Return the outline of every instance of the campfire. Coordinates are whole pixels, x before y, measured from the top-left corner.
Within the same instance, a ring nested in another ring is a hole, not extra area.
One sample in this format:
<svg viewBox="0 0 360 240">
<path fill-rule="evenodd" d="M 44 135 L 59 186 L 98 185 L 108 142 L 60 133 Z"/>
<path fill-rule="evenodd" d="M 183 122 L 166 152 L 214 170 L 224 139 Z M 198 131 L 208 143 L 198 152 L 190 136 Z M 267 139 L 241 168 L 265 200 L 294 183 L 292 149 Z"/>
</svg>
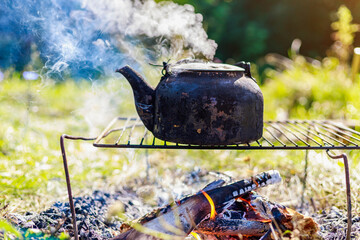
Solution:
<svg viewBox="0 0 360 240">
<path fill-rule="evenodd" d="M 202 201 L 205 207 L 211 205 L 200 189 L 210 182 L 209 186 L 201 190 L 212 196 L 212 189 L 220 190 L 221 186 L 228 185 L 235 180 L 223 173 L 208 171 L 204 169 L 195 169 L 189 172 L 169 172 L 165 182 L 158 182 L 154 177 L 148 180 L 140 178 L 123 186 L 114 192 L 110 192 L 98 190 L 89 195 L 73 197 L 75 207 L 79 239 L 98 240 L 120 237 L 129 232 L 134 228 L 145 234 L 143 226 L 148 222 L 156 218 L 160 219 L 166 209 L 171 211 L 178 217 L 177 211 L 173 212 L 179 201 L 175 201 L 167 207 L 163 207 L 153 212 L 155 206 L 165 206 L 172 201 L 174 195 L 169 193 L 167 184 L 171 184 L 178 194 L 176 199 L 180 199 L 186 196 L 203 195 Z M 284 188 L 277 183 L 268 186 L 259 187 L 231 200 L 227 206 L 216 209 L 214 200 L 215 218 L 211 219 L 211 207 L 207 208 L 208 214 L 192 231 L 188 236 L 182 231 L 170 232 L 171 236 L 161 235 L 164 239 L 191 239 L 212 240 L 219 239 L 223 240 L 244 239 L 265 239 L 271 237 L 267 233 L 274 237 L 286 239 L 318 239 L 317 234 L 319 234 L 319 239 L 343 239 L 345 235 L 343 230 L 346 226 L 346 214 L 334 207 L 329 211 L 324 211 L 320 214 L 310 215 L 314 218 L 307 217 L 277 203 L 272 202 L 265 197 L 276 188 Z M 68 202 L 56 202 L 51 207 L 40 213 L 33 213 L 29 212 L 25 215 L 15 214 L 9 214 L 8 219 L 15 224 L 24 228 L 31 228 L 33 233 L 41 233 L 56 235 L 62 232 L 68 233 L 71 237 L 75 235 L 74 229 L 71 220 L 72 216 Z M 166 222 L 160 221 L 160 228 L 168 229 Z M 146 194 L 151 191 L 151 199 L 146 200 Z M 144 238 L 148 237 L 157 239 L 152 235 L 145 235 Z M 319 224 L 319 232 L 314 233 L 318 229 L 315 222 Z M 359 217 L 355 217 L 353 221 L 359 221 Z M 354 234 L 358 233 L 359 229 L 355 228 Z M 150 228 L 149 234 L 155 234 Z M 178 238 L 174 234 L 181 234 Z M 307 211 L 305 206 L 302 211 Z"/>
<path fill-rule="evenodd" d="M 258 194 L 253 190 L 272 184 L 278 184 L 281 180 L 280 174 L 276 171 L 269 171 L 257 175 L 252 178 L 243 180 L 224 186 L 225 180 L 218 180 L 211 183 L 196 194 L 184 198 L 144 216 L 137 222 L 131 225 L 123 226 L 124 232 L 113 239 L 118 240 L 141 239 L 183 239 L 190 234 L 197 239 L 252 239 L 256 237 L 263 239 L 271 239 L 271 234 L 275 240 L 285 232 L 294 230 L 296 222 L 303 222 L 303 228 L 301 232 L 303 239 L 312 239 L 318 230 L 318 226 L 311 218 L 307 218 L 300 214 L 279 204 L 273 203 Z"/>
</svg>

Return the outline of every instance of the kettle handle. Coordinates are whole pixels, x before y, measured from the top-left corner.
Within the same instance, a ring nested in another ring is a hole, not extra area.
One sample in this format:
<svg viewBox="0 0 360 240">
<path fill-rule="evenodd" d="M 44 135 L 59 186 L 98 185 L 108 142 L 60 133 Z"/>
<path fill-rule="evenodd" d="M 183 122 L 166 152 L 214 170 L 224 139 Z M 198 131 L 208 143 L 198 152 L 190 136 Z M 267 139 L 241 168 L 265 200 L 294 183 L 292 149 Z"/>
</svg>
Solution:
<svg viewBox="0 0 360 240">
<path fill-rule="evenodd" d="M 250 62 L 246 62 L 243 61 L 239 62 L 238 62 L 233 65 L 243 68 L 245 71 L 245 76 L 249 77 L 250 78 L 257 83 L 256 79 L 251 76 L 250 66 Z"/>
</svg>

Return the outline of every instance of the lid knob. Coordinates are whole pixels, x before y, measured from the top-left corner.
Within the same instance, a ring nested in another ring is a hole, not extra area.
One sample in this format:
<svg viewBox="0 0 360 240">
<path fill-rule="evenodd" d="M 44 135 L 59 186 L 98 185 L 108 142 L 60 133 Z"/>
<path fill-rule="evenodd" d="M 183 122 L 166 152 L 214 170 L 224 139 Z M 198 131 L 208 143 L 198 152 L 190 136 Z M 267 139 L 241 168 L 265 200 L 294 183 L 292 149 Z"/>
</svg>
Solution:
<svg viewBox="0 0 360 240">
<path fill-rule="evenodd" d="M 250 66 L 250 62 L 240 61 L 242 62 L 238 62 L 233 65 L 238 66 L 244 69 L 245 70 L 244 72 L 246 76 L 252 79 L 256 82 L 257 82 L 256 79 L 251 76 Z"/>
</svg>

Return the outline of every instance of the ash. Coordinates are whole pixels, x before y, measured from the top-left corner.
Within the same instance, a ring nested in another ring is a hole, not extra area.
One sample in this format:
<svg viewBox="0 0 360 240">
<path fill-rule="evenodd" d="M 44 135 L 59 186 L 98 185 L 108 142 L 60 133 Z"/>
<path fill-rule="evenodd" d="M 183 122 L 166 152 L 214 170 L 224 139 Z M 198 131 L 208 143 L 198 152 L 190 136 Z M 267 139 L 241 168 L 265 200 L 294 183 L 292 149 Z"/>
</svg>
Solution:
<svg viewBox="0 0 360 240">
<path fill-rule="evenodd" d="M 347 217 L 346 213 L 341 211 L 337 207 L 333 207 L 328 211 L 324 211 L 320 214 L 313 214 L 312 216 L 319 225 L 320 229 L 319 234 L 322 238 L 328 240 L 332 240 L 345 239 L 346 235 L 345 230 L 347 226 Z M 360 239 L 360 216 L 353 216 L 352 220 L 352 224 L 351 239 Z"/>
<path fill-rule="evenodd" d="M 78 229 L 79 234 L 82 239 L 88 239 L 92 240 L 99 239 L 107 239 L 112 237 L 119 233 L 120 228 L 122 221 L 113 217 L 108 217 L 108 210 L 110 205 L 119 202 L 123 203 L 125 213 L 135 218 L 141 217 L 144 213 L 144 212 L 151 211 L 151 207 L 142 204 L 141 200 L 130 191 L 123 190 L 112 194 L 101 191 L 94 191 L 92 195 L 74 198 L 74 202 Z M 12 222 L 15 218 L 19 227 L 25 228 L 40 229 L 42 232 L 56 235 L 62 232 L 66 232 L 71 236 L 73 236 L 73 226 L 71 222 L 71 213 L 68 202 L 56 202 L 53 206 L 39 214 L 27 212 L 24 216 L 16 214 L 12 215 Z"/>
</svg>

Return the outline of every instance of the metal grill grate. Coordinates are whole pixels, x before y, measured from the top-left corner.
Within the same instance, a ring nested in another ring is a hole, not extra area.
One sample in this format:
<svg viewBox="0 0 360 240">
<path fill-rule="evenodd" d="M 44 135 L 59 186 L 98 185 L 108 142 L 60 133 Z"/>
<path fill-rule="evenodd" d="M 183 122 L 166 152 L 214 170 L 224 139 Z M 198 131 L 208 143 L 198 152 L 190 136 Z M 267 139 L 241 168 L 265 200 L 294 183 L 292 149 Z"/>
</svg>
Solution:
<svg viewBox="0 0 360 240">
<path fill-rule="evenodd" d="M 246 144 L 230 145 L 196 145 L 180 144 L 163 141 L 156 138 L 146 129 L 139 118 L 128 117 L 128 118 L 118 117 L 111 122 L 95 141 L 93 145 L 96 147 L 113 148 L 144 148 L 167 149 L 236 149 L 240 150 L 251 149 L 280 149 L 284 150 L 289 149 L 320 149 L 324 150 L 329 149 L 360 149 L 360 134 L 354 126 L 351 127 L 341 122 L 336 122 L 328 120 L 321 121 L 307 120 L 269 121 L 264 122 L 263 136 L 258 141 Z"/>
<path fill-rule="evenodd" d="M 321 121 L 305 120 L 270 121 L 264 122 L 263 136 L 256 142 L 246 144 L 210 146 L 179 144 L 163 141 L 156 138 L 144 126 L 139 118 L 128 117 L 130 118 L 117 117 L 113 120 L 97 138 L 89 138 L 72 136 L 63 134 L 60 139 L 60 143 L 67 185 L 70 207 L 72 216 L 75 239 L 79 240 L 76 222 L 76 215 L 72 195 L 67 159 L 65 150 L 64 139 L 90 141 L 96 140 L 93 144 L 95 147 L 112 148 L 142 148 L 165 149 L 218 149 L 249 150 L 253 149 L 282 150 L 293 150 L 320 149 L 325 150 L 340 149 L 345 150 L 360 149 L 360 132 L 356 131 L 358 124 L 350 126 L 341 122 L 336 122 L 328 120 Z M 347 220 L 346 239 L 350 240 L 351 228 L 352 223 L 351 204 L 350 175 L 348 161 L 346 154 L 334 155 L 328 151 L 327 152 L 331 158 L 338 159 L 342 158 L 344 162 L 346 186 L 347 206 Z M 305 170 L 307 165 L 307 159 L 306 157 Z"/>
</svg>

